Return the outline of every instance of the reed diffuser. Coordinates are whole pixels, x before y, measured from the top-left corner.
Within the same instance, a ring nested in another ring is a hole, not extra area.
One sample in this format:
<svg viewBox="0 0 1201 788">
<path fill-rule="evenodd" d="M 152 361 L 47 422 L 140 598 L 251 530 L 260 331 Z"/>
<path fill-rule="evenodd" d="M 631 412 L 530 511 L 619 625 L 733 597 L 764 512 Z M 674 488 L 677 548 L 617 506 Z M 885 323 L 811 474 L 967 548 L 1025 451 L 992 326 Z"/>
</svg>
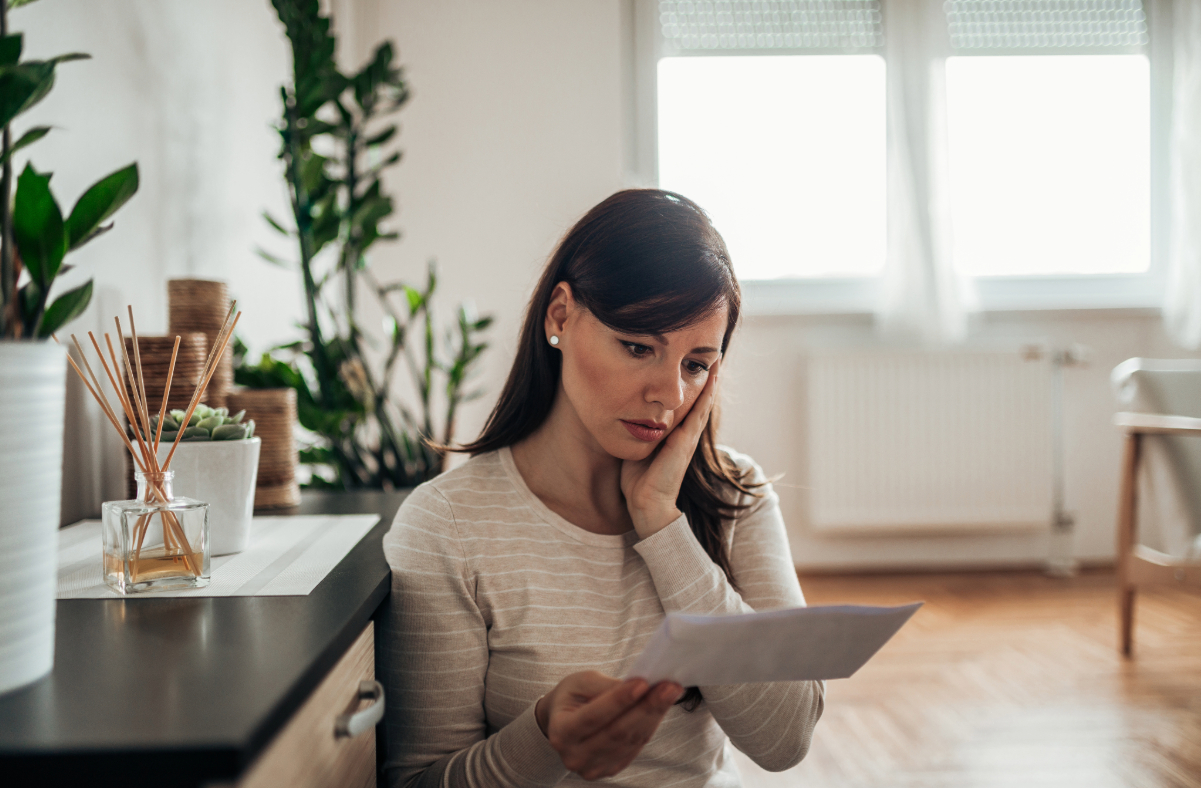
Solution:
<svg viewBox="0 0 1201 788">
<path fill-rule="evenodd" d="M 110 335 L 104 333 L 105 353 L 92 331 L 87 335 L 129 427 L 128 433 L 121 426 L 117 412 L 107 396 L 100 378 L 95 374 L 82 344 L 71 335 L 84 369 L 68 356 L 68 361 L 120 435 L 136 466 L 137 492 L 135 500 L 108 502 L 103 505 L 104 576 L 107 584 L 122 595 L 141 591 L 204 587 L 210 582 L 207 503 L 174 496 L 171 461 L 185 430 L 176 431 L 166 459 L 159 463 L 158 452 L 180 339 L 176 337 L 159 412 L 152 414 L 145 386 L 133 312 L 129 306 L 130 354 L 119 318 L 114 318 L 120 354 L 120 362 Z M 181 422 L 187 424 L 191 419 L 242 314 L 235 314 L 236 303 L 231 306 L 207 358 L 202 373 Z"/>
</svg>

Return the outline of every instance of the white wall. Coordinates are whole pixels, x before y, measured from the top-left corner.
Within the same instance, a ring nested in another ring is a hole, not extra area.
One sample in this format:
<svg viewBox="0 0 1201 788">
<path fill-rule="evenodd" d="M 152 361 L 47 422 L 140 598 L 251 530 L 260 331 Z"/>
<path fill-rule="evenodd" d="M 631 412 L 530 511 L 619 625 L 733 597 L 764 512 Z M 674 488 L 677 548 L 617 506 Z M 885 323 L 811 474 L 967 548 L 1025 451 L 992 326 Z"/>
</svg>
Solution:
<svg viewBox="0 0 1201 788">
<path fill-rule="evenodd" d="M 458 435 L 463 440 L 476 435 L 507 372 L 522 311 L 534 280 L 559 236 L 588 208 L 622 186 L 629 156 L 623 0 L 506 0 L 505 4 L 481 0 L 340 0 L 335 5 L 344 35 L 343 61 L 354 64 L 383 37 L 394 39 L 413 89 L 413 99 L 399 116 L 404 159 L 388 181 L 398 200 L 401 243 L 379 247 L 372 260 L 382 278 L 421 279 L 427 258 L 437 257 L 442 275 L 442 314 L 463 298 L 498 318 L 480 380 L 490 395 L 464 409 Z M 56 170 L 54 186 L 65 202 L 98 177 L 136 157 L 142 166 L 143 190 L 118 217 L 118 228 L 76 259 L 97 276 L 98 303 L 78 322 L 88 329 L 132 300 L 150 331 L 164 328 L 163 282 L 167 276 L 191 274 L 228 278 L 246 307 L 247 338 L 259 348 L 290 335 L 290 319 L 301 311 L 296 277 L 257 261 L 249 250 L 269 238 L 258 218 L 259 209 L 284 202 L 269 123 L 277 111 L 277 87 L 289 71 L 286 46 L 267 0 L 213 2 L 44 0 L 12 15 L 37 52 L 91 51 L 97 60 L 62 66 L 60 83 L 37 117 L 63 127 L 34 151 L 39 167 Z M 723 440 L 753 454 L 769 472 L 786 474 L 779 488 L 797 563 L 810 567 L 1035 564 L 1047 554 L 1045 536 L 833 538 L 814 535 L 806 525 L 806 451 L 801 399 L 804 353 L 811 348 L 873 339 L 869 320 L 861 315 L 841 318 L 748 318 L 735 342 L 725 382 Z M 1112 427 L 1108 371 L 1126 357 L 1184 355 L 1170 346 L 1154 313 L 1114 312 L 987 314 L 980 330 L 981 338 L 1084 343 L 1095 350 L 1091 367 L 1066 373 L 1067 501 L 1078 517 L 1076 554 L 1091 561 L 1111 557 L 1120 436 Z M 114 445 L 94 446 L 83 429 L 72 481 L 104 476 L 96 457 L 113 457 Z"/>
<path fill-rule="evenodd" d="M 228 280 L 245 313 L 238 330 L 258 348 L 291 336 L 293 317 L 299 314 L 299 286 L 294 274 L 268 266 L 253 255 L 254 246 L 274 241 L 258 214 L 267 206 L 279 213 L 285 199 L 276 159 L 277 141 L 270 125 L 279 108 L 278 86 L 291 70 L 282 31 L 267 1 L 223 0 L 196 3 L 185 0 L 44 0 L 10 13 L 10 28 L 24 33 L 26 57 L 44 57 L 80 50 L 94 59 L 60 65 L 55 90 L 15 125 L 17 134 L 33 125 L 53 125 L 55 131 L 28 151 L 36 169 L 55 173 L 51 185 L 65 213 L 89 184 L 136 159 L 142 176 L 139 192 L 115 217 L 115 228 L 66 260 L 79 267 L 61 280 L 63 290 L 94 276 L 95 294 L 91 308 L 60 335 L 112 328 L 112 318 L 133 304 L 141 334 L 163 333 L 166 328 L 166 278 L 188 276 Z M 118 438 L 72 375 L 70 381 L 63 509 L 64 522 L 98 514 L 100 500 L 124 497 Z"/>
</svg>

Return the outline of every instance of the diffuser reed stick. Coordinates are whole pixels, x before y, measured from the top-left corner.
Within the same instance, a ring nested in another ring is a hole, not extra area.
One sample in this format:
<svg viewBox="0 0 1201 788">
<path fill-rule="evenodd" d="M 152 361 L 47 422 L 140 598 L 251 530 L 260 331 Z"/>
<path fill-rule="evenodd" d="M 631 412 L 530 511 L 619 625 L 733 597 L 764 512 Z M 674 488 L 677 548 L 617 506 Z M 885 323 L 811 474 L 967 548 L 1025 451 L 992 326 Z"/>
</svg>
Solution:
<svg viewBox="0 0 1201 788">
<path fill-rule="evenodd" d="M 120 406 L 129 424 L 132 437 L 121 427 L 116 410 L 106 394 L 101 380 L 92 369 L 82 345 L 75 336 L 71 336 L 87 374 L 68 355 L 68 361 L 118 433 L 147 482 L 147 502 L 167 503 L 169 499 L 163 487 L 161 474 L 168 469 L 185 429 L 177 430 L 169 454 L 160 465 L 157 455 L 181 338 L 176 336 L 156 428 L 152 434 L 150 410 L 133 312 L 130 305 L 128 311 L 132 355 L 126 351 L 125 336 L 119 318 L 113 318 L 122 351 L 119 362 L 109 333 L 103 334 L 108 353 L 108 360 L 95 335 L 89 331 L 88 336 Z M 232 337 L 240 315 L 234 301 L 211 348 L 181 426 L 189 422 Z M 164 546 L 174 558 L 182 560 L 193 575 L 199 577 L 202 571 L 180 523 L 172 511 L 159 512 L 162 523 Z M 136 541 L 131 570 L 136 580 L 142 548 L 153 514 L 139 516 L 132 535 Z"/>
</svg>

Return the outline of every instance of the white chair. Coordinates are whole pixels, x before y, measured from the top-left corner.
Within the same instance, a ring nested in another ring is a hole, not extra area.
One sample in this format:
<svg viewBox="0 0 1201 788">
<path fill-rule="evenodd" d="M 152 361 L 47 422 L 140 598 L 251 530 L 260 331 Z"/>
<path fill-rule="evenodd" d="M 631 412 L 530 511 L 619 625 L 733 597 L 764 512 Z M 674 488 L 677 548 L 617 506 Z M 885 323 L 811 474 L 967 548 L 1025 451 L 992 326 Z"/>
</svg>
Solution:
<svg viewBox="0 0 1201 788">
<path fill-rule="evenodd" d="M 1114 420 L 1126 433 L 1121 479 L 1117 536 L 1117 557 L 1121 652 L 1129 657 L 1133 643 L 1134 601 L 1136 590 L 1152 586 L 1201 589 L 1201 369 L 1201 360 L 1155 360 L 1132 358 L 1114 368 L 1111 378 L 1120 409 Z"/>
</svg>

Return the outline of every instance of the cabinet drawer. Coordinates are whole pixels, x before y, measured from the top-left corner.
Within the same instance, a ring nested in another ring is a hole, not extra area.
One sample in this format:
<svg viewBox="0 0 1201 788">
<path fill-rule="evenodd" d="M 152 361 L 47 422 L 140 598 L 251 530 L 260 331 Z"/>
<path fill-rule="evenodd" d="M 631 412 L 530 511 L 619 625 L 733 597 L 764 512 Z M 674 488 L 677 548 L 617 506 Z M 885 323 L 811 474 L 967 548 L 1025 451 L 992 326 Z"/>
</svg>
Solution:
<svg viewBox="0 0 1201 788">
<path fill-rule="evenodd" d="M 376 767 L 375 731 L 371 728 L 353 737 L 337 736 L 335 732 L 337 718 L 345 713 L 358 695 L 361 682 L 374 680 L 374 646 L 373 621 L 369 623 L 347 652 L 238 783 L 239 788 L 267 788 L 273 786 L 286 786 L 290 788 L 361 788 L 375 785 Z"/>
</svg>

